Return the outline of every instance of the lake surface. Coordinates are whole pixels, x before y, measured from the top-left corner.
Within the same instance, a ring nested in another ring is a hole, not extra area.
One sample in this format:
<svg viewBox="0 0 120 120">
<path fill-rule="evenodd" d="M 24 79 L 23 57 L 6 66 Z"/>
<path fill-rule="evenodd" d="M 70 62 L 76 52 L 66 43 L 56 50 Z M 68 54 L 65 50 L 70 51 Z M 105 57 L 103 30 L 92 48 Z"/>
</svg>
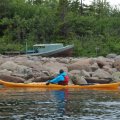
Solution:
<svg viewBox="0 0 120 120">
<path fill-rule="evenodd" d="M 57 90 L 37 89 L 30 89 L 32 88 L 26 89 L 16 89 L 0 88 L 0 120 L 120 120 L 120 91 L 106 91 L 86 90 Z"/>
</svg>

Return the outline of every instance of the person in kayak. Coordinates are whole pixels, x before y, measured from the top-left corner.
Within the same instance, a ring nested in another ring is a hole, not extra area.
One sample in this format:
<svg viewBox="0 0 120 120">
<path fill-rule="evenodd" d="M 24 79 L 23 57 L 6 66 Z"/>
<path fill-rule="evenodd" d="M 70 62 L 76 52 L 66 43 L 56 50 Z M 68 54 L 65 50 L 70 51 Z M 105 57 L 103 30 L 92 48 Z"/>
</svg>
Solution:
<svg viewBox="0 0 120 120">
<path fill-rule="evenodd" d="M 49 81 L 45 84 L 48 85 L 50 84 L 48 83 L 55 84 L 64 85 L 68 85 L 69 79 L 68 75 L 67 74 L 64 70 L 61 69 L 59 72 L 59 73 L 54 79 L 50 80 L 47 80 Z"/>
</svg>

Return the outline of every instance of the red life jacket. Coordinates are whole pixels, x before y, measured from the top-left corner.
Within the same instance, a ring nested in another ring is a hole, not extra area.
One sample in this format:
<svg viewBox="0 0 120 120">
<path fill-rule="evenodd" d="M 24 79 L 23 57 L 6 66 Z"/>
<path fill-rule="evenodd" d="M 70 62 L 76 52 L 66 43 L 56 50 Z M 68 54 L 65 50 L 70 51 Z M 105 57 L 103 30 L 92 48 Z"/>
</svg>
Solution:
<svg viewBox="0 0 120 120">
<path fill-rule="evenodd" d="M 64 78 L 65 80 L 58 83 L 60 85 L 68 85 L 69 79 L 68 75 L 64 76 Z"/>
</svg>

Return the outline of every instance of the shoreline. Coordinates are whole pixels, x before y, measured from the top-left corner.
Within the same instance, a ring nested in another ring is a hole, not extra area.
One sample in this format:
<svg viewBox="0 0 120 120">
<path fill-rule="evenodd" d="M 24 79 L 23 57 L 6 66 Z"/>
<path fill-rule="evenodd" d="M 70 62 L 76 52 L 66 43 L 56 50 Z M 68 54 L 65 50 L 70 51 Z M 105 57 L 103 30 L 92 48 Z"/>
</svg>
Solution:
<svg viewBox="0 0 120 120">
<path fill-rule="evenodd" d="M 78 84 L 99 83 L 107 83 L 116 82 L 120 81 L 119 79 L 120 75 L 120 56 L 115 54 L 109 54 L 109 55 L 105 57 L 101 56 L 95 58 L 91 57 L 92 58 L 84 57 L 59 57 L 51 57 L 31 56 L 11 56 L 13 57 L 8 56 L 0 55 L 0 79 L 3 80 L 13 82 L 21 82 L 25 83 L 36 82 L 44 82 L 53 78 L 57 75 L 60 69 L 61 69 L 65 70 L 68 74 L 70 78 L 69 84 Z"/>
</svg>

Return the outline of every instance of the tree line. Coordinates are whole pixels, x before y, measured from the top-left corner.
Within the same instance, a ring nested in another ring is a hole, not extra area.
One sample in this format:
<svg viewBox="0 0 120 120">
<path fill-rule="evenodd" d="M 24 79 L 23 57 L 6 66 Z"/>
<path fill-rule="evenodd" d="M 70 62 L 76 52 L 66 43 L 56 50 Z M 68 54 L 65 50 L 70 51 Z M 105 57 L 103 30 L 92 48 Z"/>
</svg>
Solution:
<svg viewBox="0 0 120 120">
<path fill-rule="evenodd" d="M 119 8 L 110 6 L 109 2 L 105 0 L 93 0 L 90 5 L 84 4 L 84 0 L 0 0 L 0 53 L 7 51 L 20 51 L 25 50 L 25 45 L 27 41 L 28 48 L 32 48 L 32 44 L 49 43 L 62 43 L 65 45 L 70 44 L 74 44 L 74 56 L 90 56 L 105 55 L 109 53 L 115 53 L 119 54 L 120 44 L 120 33 L 119 35 L 120 29 L 120 13 Z"/>
</svg>

